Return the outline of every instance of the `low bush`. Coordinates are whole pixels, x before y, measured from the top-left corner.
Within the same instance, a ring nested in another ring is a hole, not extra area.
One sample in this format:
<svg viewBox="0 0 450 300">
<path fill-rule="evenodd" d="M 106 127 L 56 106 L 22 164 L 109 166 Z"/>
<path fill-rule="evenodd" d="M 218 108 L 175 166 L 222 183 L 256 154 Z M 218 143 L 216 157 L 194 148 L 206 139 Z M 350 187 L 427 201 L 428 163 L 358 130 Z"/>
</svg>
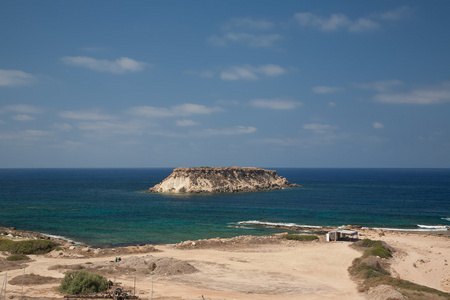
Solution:
<svg viewBox="0 0 450 300">
<path fill-rule="evenodd" d="M 289 234 L 284 237 L 289 240 L 306 241 L 311 241 L 316 240 L 319 238 L 315 235 L 303 235 Z"/>
<path fill-rule="evenodd" d="M 384 269 L 378 259 L 373 257 L 368 257 L 364 258 L 359 258 L 354 260 L 352 265 L 349 269 L 350 274 L 358 278 L 362 279 L 366 279 L 376 277 L 380 277 L 390 275 L 388 271 Z"/>
<path fill-rule="evenodd" d="M 5 259 L 8 261 L 13 261 L 28 260 L 30 259 L 27 255 L 23 254 L 14 254 L 9 256 Z"/>
<path fill-rule="evenodd" d="M 387 249 L 383 246 L 379 246 L 368 250 L 365 255 L 376 256 L 387 259 L 392 257 L 392 253 Z"/>
<path fill-rule="evenodd" d="M 94 293 L 102 292 L 108 290 L 108 280 L 104 277 L 98 274 L 92 273 L 88 273 L 85 271 L 67 271 L 58 289 L 60 292 L 73 295 L 79 294 Z"/>
<path fill-rule="evenodd" d="M 54 242 L 47 240 L 32 240 L 18 241 L 14 241 L 7 239 L 0 239 L 0 251 L 6 251 L 12 254 L 45 254 L 53 250 L 57 246 Z"/>
<path fill-rule="evenodd" d="M 351 267 L 349 269 L 349 273 L 354 277 L 361 280 L 360 291 L 366 291 L 373 287 L 384 284 L 393 286 L 400 290 L 403 294 L 408 294 L 411 292 L 424 293 L 413 297 L 412 295 L 411 299 L 442 299 L 436 297 L 442 297 L 445 299 L 450 299 L 450 294 L 404 280 L 391 277 L 389 272 L 385 269 L 390 265 L 388 260 L 383 261 L 382 258 L 387 259 L 391 258 L 392 256 L 393 249 L 386 244 L 385 242 L 367 239 L 364 239 L 353 244 L 357 248 L 363 248 L 364 252 L 363 256 L 354 260 Z"/>
<path fill-rule="evenodd" d="M 356 246 L 367 248 L 371 248 L 383 246 L 383 242 L 378 240 L 364 239 L 363 240 L 356 242 L 355 245 Z"/>
</svg>

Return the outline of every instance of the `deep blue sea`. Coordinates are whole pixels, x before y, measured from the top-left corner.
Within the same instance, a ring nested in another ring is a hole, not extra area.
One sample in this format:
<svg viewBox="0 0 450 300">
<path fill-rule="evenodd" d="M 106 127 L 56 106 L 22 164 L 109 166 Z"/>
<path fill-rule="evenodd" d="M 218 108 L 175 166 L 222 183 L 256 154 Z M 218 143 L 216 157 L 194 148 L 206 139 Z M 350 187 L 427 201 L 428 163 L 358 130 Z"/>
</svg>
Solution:
<svg viewBox="0 0 450 300">
<path fill-rule="evenodd" d="M 299 183 L 301 187 L 267 192 L 200 195 L 171 195 L 138 193 L 158 183 L 171 174 L 172 169 L 135 169 L 0 169 L 0 225 L 57 236 L 99 247 L 148 243 L 158 244 L 213 237 L 229 237 L 248 234 L 259 235 L 287 231 L 279 228 L 269 228 L 260 224 L 282 223 L 315 226 L 337 226 L 350 224 L 379 228 L 399 228 L 413 230 L 431 229 L 441 230 L 450 225 L 450 169 L 333 169 L 273 168 L 292 183 Z M 255 221 L 253 225 L 243 225 L 238 222 Z"/>
</svg>

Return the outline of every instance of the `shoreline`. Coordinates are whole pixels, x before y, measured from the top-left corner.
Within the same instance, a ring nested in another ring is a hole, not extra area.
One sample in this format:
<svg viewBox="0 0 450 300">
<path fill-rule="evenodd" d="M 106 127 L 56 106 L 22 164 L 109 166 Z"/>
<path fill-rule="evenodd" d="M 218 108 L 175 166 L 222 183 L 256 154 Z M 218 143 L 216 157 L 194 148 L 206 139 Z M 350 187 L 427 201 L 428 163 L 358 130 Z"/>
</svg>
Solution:
<svg viewBox="0 0 450 300">
<path fill-rule="evenodd" d="M 354 243 L 344 241 L 332 242 L 325 242 L 325 235 L 319 235 L 319 240 L 308 242 L 301 242 L 284 239 L 285 233 L 260 236 L 244 235 L 231 238 L 213 238 L 182 242 L 169 245 L 137 245 L 100 249 L 48 235 L 0 226 L 0 233 L 6 230 L 16 239 L 49 239 L 61 244 L 61 248 L 44 255 L 30 255 L 31 261 L 23 261 L 27 273 L 53 278 L 55 282 L 41 285 L 25 285 L 24 295 L 29 299 L 36 296 L 40 299 L 60 299 L 63 295 L 55 290 L 65 271 L 70 270 L 75 266 L 79 269 L 83 269 L 101 273 L 109 278 L 122 282 L 123 288 L 129 289 L 133 287 L 133 281 L 136 277 L 140 299 L 169 300 L 201 299 L 201 295 L 205 295 L 205 299 L 291 300 L 298 299 L 382 299 L 372 298 L 373 294 L 387 293 L 386 289 L 362 293 L 358 290 L 357 282 L 349 276 L 348 269 L 354 260 L 363 254 L 350 246 Z M 390 271 L 393 276 L 450 293 L 450 269 L 447 260 L 450 255 L 450 232 L 410 232 L 388 231 L 360 228 L 360 239 L 368 238 L 385 241 L 395 249 Z M 19 269 L 8 269 L 8 282 L 15 278 L 21 278 L 23 270 Z M 13 295 L 20 297 L 20 285 L 8 285 L 8 291 Z M 153 272 L 139 271 L 142 266 L 148 266 L 147 261 L 158 266 Z M 5 253 L 0 253 L 0 262 L 6 259 Z M 122 261 L 118 263 L 113 261 L 120 256 Z M 160 269 L 158 263 L 168 264 Z"/>
<path fill-rule="evenodd" d="M 357 225 L 335 226 L 302 225 L 291 223 L 278 223 L 254 221 L 242 221 L 231 226 L 254 225 L 271 228 L 276 228 L 288 230 L 294 233 L 305 234 L 309 233 L 323 236 L 330 231 L 338 229 L 349 229 L 362 232 L 374 232 L 379 234 L 381 232 L 405 234 L 434 235 L 450 238 L 450 226 L 431 226 L 434 227 L 440 227 L 438 228 L 421 228 L 417 229 L 370 227 L 364 227 Z M 72 245 L 85 246 L 90 248 L 105 249 L 109 249 L 149 245 L 171 245 L 181 243 L 187 240 L 182 240 L 177 243 L 165 244 L 167 243 L 157 244 L 135 243 L 130 243 L 118 244 L 106 247 L 99 247 L 95 245 L 90 245 L 81 241 L 76 241 L 66 237 L 57 235 L 19 229 L 12 227 L 4 226 L 0 225 L 0 237 L 6 233 L 6 235 L 13 238 L 44 239 L 55 241 L 59 244 L 71 243 Z M 250 236 L 265 236 L 270 234 L 257 235 L 247 234 Z M 196 240 L 208 240 L 214 238 L 202 238 Z M 247 236 L 247 235 L 237 235 L 231 238 L 241 236 Z"/>
</svg>

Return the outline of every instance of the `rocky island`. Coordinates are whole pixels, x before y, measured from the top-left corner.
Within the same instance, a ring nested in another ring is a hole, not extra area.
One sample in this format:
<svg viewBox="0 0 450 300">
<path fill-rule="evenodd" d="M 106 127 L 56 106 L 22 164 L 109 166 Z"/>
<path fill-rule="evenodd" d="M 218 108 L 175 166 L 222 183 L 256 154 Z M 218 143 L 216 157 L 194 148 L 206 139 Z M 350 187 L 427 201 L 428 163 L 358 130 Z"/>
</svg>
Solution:
<svg viewBox="0 0 450 300">
<path fill-rule="evenodd" d="M 277 175 L 276 171 L 249 167 L 200 167 L 198 168 L 177 168 L 173 170 L 172 174 L 165 179 L 160 183 L 149 189 L 147 192 L 154 193 L 224 193 L 247 192 L 251 192 L 275 190 L 299 185 L 292 184 L 285 178 Z"/>
</svg>

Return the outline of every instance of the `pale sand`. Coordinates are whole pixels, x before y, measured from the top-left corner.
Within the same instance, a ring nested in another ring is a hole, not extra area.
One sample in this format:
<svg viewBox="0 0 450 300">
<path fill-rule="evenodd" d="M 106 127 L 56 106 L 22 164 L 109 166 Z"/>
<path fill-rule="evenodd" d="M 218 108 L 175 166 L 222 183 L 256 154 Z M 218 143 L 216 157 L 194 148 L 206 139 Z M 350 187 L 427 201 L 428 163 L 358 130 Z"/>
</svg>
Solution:
<svg viewBox="0 0 450 300">
<path fill-rule="evenodd" d="M 163 245 L 155 247 L 162 251 L 143 254 L 121 255 L 123 260 L 130 256 L 138 256 L 151 255 L 155 257 L 170 257 L 187 261 L 200 271 L 196 273 L 172 276 L 138 275 L 136 281 L 136 292 L 140 295 L 140 299 L 150 299 L 153 285 L 153 299 L 202 299 L 202 295 L 207 299 L 326 299 L 364 299 L 365 295 L 358 292 L 357 284 L 351 280 L 347 270 L 353 260 L 362 254 L 351 248 L 349 242 L 296 242 L 292 243 L 257 245 L 233 249 L 200 249 L 182 250 Z M 390 233 L 380 237 L 374 232 L 365 232 L 362 237 L 384 240 L 398 250 L 395 255 L 392 264 L 393 272 L 401 278 L 449 292 L 450 269 L 446 260 L 450 260 L 450 239 L 441 237 Z M 39 275 L 63 278 L 63 270 L 47 270 L 52 265 L 67 265 L 103 262 L 115 260 L 115 256 L 88 258 L 55 258 L 40 256 L 30 256 L 34 259 L 25 270 L 27 274 L 33 273 Z M 63 298 L 56 290 L 57 284 L 37 285 L 24 286 L 24 295 L 35 297 L 48 297 Z M 123 275 L 114 278 L 126 288 L 132 288 L 134 284 L 134 275 Z M 8 296 L 13 295 L 20 296 L 21 287 L 8 284 L 7 289 Z M 22 275 L 23 270 L 9 270 L 8 281 L 14 277 Z M 3 280 L 4 272 L 0 272 L 0 284 Z"/>
<path fill-rule="evenodd" d="M 202 294 L 206 299 L 357 299 L 364 299 L 358 294 L 356 284 L 350 279 L 347 269 L 354 258 L 360 256 L 359 252 L 350 248 L 348 243 L 341 242 L 335 243 L 312 242 L 306 243 L 296 242 L 292 244 L 250 246 L 246 249 L 233 250 L 205 249 L 179 250 L 169 246 L 156 246 L 161 252 L 148 253 L 156 257 L 169 257 L 186 260 L 200 271 L 192 274 L 166 277 L 162 276 L 153 276 L 153 299 L 168 297 L 172 299 L 201 299 Z M 88 258 L 78 259 L 54 258 L 39 256 L 30 256 L 35 260 L 26 269 L 26 273 L 62 278 L 62 270 L 47 270 L 50 266 L 58 264 L 65 265 L 92 263 L 115 260 L 115 257 Z M 62 295 L 55 292 L 56 284 L 24 287 L 24 294 L 28 296 L 41 297 L 61 297 Z M 150 299 L 152 287 L 152 277 L 148 275 L 138 275 L 136 282 L 137 292 L 141 299 Z M 133 287 L 134 276 L 117 276 L 116 281 L 121 282 L 127 288 Z M 20 286 L 8 285 L 9 294 L 20 295 Z M 22 270 L 8 271 L 8 279 L 22 275 Z M 122 256 L 122 261 L 126 258 L 133 255 Z"/>
<path fill-rule="evenodd" d="M 382 240 L 386 242 L 391 246 L 398 250 L 394 255 L 391 266 L 391 271 L 393 276 L 446 292 L 450 292 L 450 241 L 449 237 L 441 237 L 434 235 L 391 232 L 383 236 L 372 231 L 366 235 L 368 238 Z"/>
</svg>

